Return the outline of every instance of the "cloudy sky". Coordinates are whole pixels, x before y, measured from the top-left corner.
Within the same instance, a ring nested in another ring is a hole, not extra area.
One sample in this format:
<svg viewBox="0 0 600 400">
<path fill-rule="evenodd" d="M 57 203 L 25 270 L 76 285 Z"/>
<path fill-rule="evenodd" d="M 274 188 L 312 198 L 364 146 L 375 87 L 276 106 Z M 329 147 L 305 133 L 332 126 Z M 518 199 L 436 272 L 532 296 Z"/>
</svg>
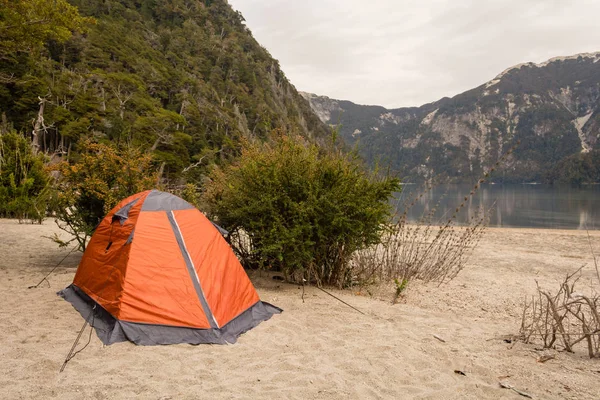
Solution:
<svg viewBox="0 0 600 400">
<path fill-rule="evenodd" d="M 445 96 L 452 96 L 486 82 L 508 67 L 525 61 L 541 62 L 555 56 L 600 51 L 600 0 L 315 0 L 228 0 L 234 9 L 241 11 L 255 37 L 281 63 L 282 69 L 297 89 L 363 104 L 377 104 L 389 107 L 418 106 Z"/>
</svg>

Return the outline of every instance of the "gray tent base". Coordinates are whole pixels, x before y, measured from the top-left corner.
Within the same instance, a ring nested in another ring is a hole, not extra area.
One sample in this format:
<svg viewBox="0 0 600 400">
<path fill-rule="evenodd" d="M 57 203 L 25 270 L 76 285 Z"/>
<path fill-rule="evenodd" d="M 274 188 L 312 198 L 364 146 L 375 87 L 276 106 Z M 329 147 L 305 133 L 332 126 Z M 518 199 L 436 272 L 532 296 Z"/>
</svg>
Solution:
<svg viewBox="0 0 600 400">
<path fill-rule="evenodd" d="M 234 319 L 219 329 L 202 329 L 137 323 L 117 320 L 80 289 L 72 284 L 57 294 L 72 304 L 75 309 L 93 326 L 99 339 L 106 345 L 126 341 L 130 341 L 138 345 L 162 345 L 183 343 L 194 344 L 222 344 L 235 343 L 238 336 L 257 326 L 260 322 L 268 320 L 274 314 L 280 314 L 282 310 L 268 303 L 259 301 Z"/>
</svg>

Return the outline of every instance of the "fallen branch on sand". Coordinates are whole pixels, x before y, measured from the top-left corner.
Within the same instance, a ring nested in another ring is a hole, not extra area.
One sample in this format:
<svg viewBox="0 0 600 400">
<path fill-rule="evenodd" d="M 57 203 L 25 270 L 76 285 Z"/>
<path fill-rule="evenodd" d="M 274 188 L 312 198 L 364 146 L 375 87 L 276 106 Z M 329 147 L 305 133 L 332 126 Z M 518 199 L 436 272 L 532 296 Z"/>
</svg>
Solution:
<svg viewBox="0 0 600 400">
<path fill-rule="evenodd" d="M 500 382 L 499 385 L 503 388 L 512 390 L 520 395 L 524 397 L 530 398 L 534 398 L 531 395 L 518 389 L 517 389 L 513 386 L 505 382 Z"/>
<path fill-rule="evenodd" d="M 434 333 L 433 337 L 438 340 L 442 342 L 442 343 L 446 343 L 446 340 L 445 340 L 441 337 L 435 334 Z"/>
<path fill-rule="evenodd" d="M 561 348 L 569 352 L 573 352 L 576 345 L 583 343 L 587 345 L 588 354 L 590 358 L 600 357 L 600 296 L 597 290 L 600 281 L 596 283 L 592 282 L 590 292 L 586 294 L 576 291 L 576 285 L 581 277 L 582 267 L 565 278 L 557 293 L 553 294 L 537 286 L 537 296 L 532 296 L 530 303 L 526 300 L 524 305 L 520 333 L 520 339 L 526 343 L 534 343 L 541 342 L 544 348 Z"/>
</svg>

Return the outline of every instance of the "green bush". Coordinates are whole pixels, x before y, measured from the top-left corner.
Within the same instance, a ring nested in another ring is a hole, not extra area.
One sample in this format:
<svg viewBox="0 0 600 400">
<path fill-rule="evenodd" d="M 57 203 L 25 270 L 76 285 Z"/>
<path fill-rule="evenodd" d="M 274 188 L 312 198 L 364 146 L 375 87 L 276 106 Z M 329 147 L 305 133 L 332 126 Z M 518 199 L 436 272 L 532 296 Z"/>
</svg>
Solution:
<svg viewBox="0 0 600 400">
<path fill-rule="evenodd" d="M 388 200 L 392 193 L 399 190 L 399 179 L 367 172 L 355 154 L 347 154 L 332 148 L 326 151 L 316 145 L 303 143 L 300 139 L 281 136 L 266 144 L 246 144 L 240 158 L 232 164 L 213 170 L 205 192 L 205 201 L 209 211 L 221 225 L 233 234 L 247 238 L 247 246 L 235 246 L 248 268 L 272 268 L 283 271 L 288 277 L 315 279 L 320 283 L 342 286 L 351 283 L 349 260 L 354 252 L 379 242 L 391 212 Z"/>
<path fill-rule="evenodd" d="M 44 167 L 45 156 L 43 154 L 33 155 L 30 141 L 15 132 L 4 133 L 0 135 L 0 216 L 22 219 L 29 219 L 41 222 L 46 212 L 49 192 L 48 188 L 49 176 Z"/>
</svg>

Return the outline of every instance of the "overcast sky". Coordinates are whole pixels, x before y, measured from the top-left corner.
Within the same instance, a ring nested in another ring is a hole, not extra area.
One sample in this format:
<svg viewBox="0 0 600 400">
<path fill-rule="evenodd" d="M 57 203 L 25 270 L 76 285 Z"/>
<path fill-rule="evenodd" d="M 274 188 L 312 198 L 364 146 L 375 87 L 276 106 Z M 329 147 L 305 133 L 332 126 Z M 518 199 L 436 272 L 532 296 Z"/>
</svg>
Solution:
<svg viewBox="0 0 600 400">
<path fill-rule="evenodd" d="M 526 61 L 541 62 L 555 56 L 600 51 L 600 0 L 228 0 L 234 9 L 241 11 L 255 37 L 280 63 L 284 72 L 297 89 L 363 104 L 375 104 L 389 107 L 418 106 L 446 96 L 450 97 L 488 81 L 508 67 Z"/>
</svg>

